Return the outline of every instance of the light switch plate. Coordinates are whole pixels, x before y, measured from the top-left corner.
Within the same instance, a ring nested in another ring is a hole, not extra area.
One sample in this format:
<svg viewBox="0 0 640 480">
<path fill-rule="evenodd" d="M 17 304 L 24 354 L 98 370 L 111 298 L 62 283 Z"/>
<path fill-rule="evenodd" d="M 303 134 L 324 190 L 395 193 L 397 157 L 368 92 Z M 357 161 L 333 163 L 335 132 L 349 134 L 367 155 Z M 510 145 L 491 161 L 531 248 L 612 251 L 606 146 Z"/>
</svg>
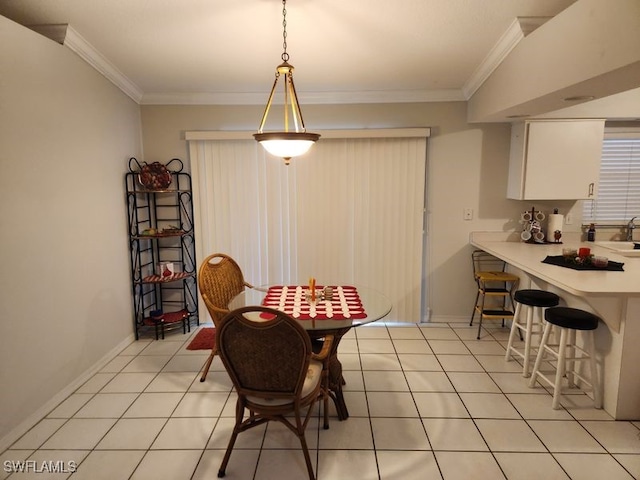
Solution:
<svg viewBox="0 0 640 480">
<path fill-rule="evenodd" d="M 473 209 L 469 208 L 465 208 L 463 211 L 463 219 L 466 220 L 472 220 L 473 218 Z"/>
</svg>

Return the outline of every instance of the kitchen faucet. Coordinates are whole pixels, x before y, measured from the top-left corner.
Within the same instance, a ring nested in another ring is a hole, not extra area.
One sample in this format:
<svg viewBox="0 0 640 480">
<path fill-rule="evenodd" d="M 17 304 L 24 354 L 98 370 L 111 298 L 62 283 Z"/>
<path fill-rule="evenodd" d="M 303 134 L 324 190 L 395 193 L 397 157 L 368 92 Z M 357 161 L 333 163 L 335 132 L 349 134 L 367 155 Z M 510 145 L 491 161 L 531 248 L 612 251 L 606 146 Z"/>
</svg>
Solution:
<svg viewBox="0 0 640 480">
<path fill-rule="evenodd" d="M 627 235 L 626 240 L 631 242 L 632 240 L 633 242 L 633 231 L 636 227 L 634 223 L 634 221 L 637 217 L 634 216 L 628 223 L 627 226 Z"/>
</svg>

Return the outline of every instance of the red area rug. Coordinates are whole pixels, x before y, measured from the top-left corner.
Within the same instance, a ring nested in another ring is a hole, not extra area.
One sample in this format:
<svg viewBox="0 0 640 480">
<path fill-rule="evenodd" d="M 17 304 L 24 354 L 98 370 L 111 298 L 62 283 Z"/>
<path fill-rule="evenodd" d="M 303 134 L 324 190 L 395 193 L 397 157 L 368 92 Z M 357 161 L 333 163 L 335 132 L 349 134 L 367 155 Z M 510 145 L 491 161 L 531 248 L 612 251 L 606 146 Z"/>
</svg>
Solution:
<svg viewBox="0 0 640 480">
<path fill-rule="evenodd" d="M 215 342 L 216 328 L 203 328 L 198 332 L 194 338 L 187 347 L 188 350 L 211 350 Z"/>
</svg>

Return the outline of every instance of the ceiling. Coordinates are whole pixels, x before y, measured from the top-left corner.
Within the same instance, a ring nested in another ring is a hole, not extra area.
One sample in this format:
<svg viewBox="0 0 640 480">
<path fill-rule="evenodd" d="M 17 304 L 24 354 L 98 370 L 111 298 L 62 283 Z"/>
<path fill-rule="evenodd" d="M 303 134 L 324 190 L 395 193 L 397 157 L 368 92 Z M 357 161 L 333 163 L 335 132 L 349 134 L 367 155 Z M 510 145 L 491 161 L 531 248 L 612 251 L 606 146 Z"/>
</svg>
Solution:
<svg viewBox="0 0 640 480">
<path fill-rule="evenodd" d="M 291 0 L 287 4 L 287 50 L 295 70 L 296 86 L 301 102 L 323 103 L 460 100 L 467 100 L 480 85 L 492 52 L 518 17 L 553 17 L 576 1 L 574 0 Z M 282 61 L 282 1 L 273 0 L 0 0 L 0 14 L 26 26 L 49 24 L 69 24 L 77 40 L 128 85 L 130 95 L 140 103 L 264 103 L 273 81 L 276 66 Z"/>
</svg>

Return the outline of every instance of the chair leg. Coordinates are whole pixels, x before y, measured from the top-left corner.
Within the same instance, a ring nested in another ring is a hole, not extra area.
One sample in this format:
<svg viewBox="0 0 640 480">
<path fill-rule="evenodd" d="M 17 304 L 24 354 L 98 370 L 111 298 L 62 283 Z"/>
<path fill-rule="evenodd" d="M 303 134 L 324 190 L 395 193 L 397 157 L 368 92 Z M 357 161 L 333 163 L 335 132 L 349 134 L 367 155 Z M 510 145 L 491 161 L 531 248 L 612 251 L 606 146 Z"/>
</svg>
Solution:
<svg viewBox="0 0 640 480">
<path fill-rule="evenodd" d="M 208 373 L 210 367 L 213 360 L 215 356 L 215 352 L 213 349 L 212 351 L 204 366 L 202 375 L 200 379 L 200 382 L 204 382 Z"/>
<path fill-rule="evenodd" d="M 323 428 L 325 429 L 329 429 L 328 411 L 329 403 L 329 396 L 328 392 L 325 392 L 323 402 L 324 419 L 324 423 Z"/>
<path fill-rule="evenodd" d="M 308 449 L 305 436 L 303 431 L 298 435 L 301 445 L 305 459 L 305 462 L 307 467 L 310 480 L 315 480 L 315 476 Z"/>
<path fill-rule="evenodd" d="M 226 474 L 226 467 L 230 458 L 238 433 L 234 428 L 233 432 L 226 451 L 221 465 L 217 474 L 218 478 L 223 478 Z"/>
<path fill-rule="evenodd" d="M 324 365 L 322 374 L 323 378 L 322 380 L 323 384 L 322 390 L 323 398 L 323 406 L 324 422 L 323 429 L 329 429 L 329 419 L 328 415 L 329 399 L 330 395 L 329 394 L 329 390 L 328 365 Z"/>
<path fill-rule="evenodd" d="M 483 318 L 484 310 L 486 296 L 483 292 L 482 297 L 482 298 L 478 325 L 478 331 L 477 338 L 479 341 L 481 332 Z"/>
<path fill-rule="evenodd" d="M 217 473 L 218 478 L 223 478 L 226 473 L 226 468 L 235 444 L 237 437 L 240 432 L 240 426 L 242 422 L 244 414 L 244 406 L 242 406 L 239 399 L 236 404 L 236 418 L 235 423 L 232 434 L 230 439 L 222 462 L 219 468 L 218 475 Z"/>
<path fill-rule="evenodd" d="M 469 325 L 472 326 L 476 311 L 477 311 L 478 301 L 480 293 L 480 290 L 478 289 L 474 303 L 471 319 Z"/>
</svg>

